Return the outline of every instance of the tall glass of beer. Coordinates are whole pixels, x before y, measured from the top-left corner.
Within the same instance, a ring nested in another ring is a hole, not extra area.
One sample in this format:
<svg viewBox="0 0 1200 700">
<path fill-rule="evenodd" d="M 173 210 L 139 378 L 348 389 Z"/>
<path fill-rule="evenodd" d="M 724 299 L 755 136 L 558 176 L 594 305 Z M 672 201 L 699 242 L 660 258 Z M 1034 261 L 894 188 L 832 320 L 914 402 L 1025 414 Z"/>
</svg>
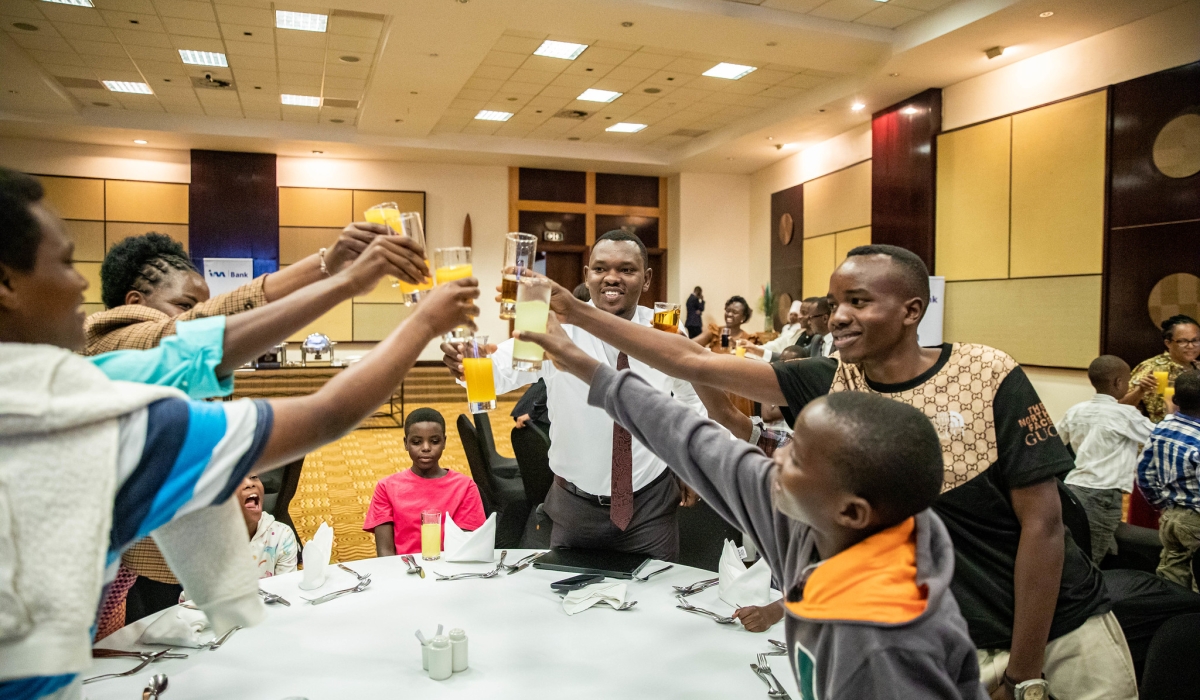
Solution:
<svg viewBox="0 0 1200 700">
<path fill-rule="evenodd" d="M 434 272 L 436 284 L 440 285 L 456 280 L 471 277 L 473 273 L 471 247 L 450 247 L 435 249 L 434 254 Z M 459 342 L 468 340 L 472 334 L 470 328 L 466 326 L 461 326 L 454 329 L 444 337 L 449 342 Z"/>
<path fill-rule="evenodd" d="M 652 324 L 655 328 L 664 331 L 675 334 L 678 333 L 678 324 L 680 313 L 680 305 L 671 303 L 661 302 L 656 302 L 654 308 L 654 314 Z"/>
<path fill-rule="evenodd" d="M 516 311 L 517 281 L 525 270 L 532 269 L 536 256 L 537 237 L 530 234 L 515 232 L 509 232 L 506 237 L 505 259 L 502 273 L 500 319 L 511 320 L 515 318 Z"/>
<path fill-rule="evenodd" d="M 514 330 L 546 333 L 552 285 L 547 279 L 525 277 L 517 281 L 516 308 Z M 513 347 L 513 369 L 521 371 L 535 371 L 540 369 L 545 355 L 542 347 L 534 343 L 517 339 Z"/>
</svg>

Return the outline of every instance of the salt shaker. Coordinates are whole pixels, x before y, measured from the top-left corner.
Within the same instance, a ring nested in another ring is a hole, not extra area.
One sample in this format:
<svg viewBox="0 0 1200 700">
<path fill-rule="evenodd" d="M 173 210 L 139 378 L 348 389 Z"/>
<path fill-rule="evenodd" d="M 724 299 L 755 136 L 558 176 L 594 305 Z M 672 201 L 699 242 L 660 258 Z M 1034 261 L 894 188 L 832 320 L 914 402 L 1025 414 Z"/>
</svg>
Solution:
<svg viewBox="0 0 1200 700">
<path fill-rule="evenodd" d="M 449 638 L 444 635 L 438 635 L 431 640 L 428 646 L 428 667 L 429 677 L 433 680 L 445 680 L 451 677 L 453 670 L 453 655 Z"/>
<path fill-rule="evenodd" d="M 452 653 L 452 667 L 454 672 L 460 672 L 466 670 L 468 666 L 468 641 L 464 630 L 456 628 L 449 631 L 449 637 Z"/>
</svg>

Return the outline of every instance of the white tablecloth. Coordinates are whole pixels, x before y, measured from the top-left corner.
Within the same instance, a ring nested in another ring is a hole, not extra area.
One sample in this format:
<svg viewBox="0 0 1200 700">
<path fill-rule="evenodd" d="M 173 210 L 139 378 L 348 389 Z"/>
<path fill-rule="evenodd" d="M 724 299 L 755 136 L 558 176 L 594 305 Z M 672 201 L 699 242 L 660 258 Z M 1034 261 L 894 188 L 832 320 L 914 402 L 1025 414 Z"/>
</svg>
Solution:
<svg viewBox="0 0 1200 700">
<path fill-rule="evenodd" d="M 349 563 L 359 573 L 373 575 L 370 588 L 315 607 L 302 600 L 354 585 L 354 577 L 331 565 L 326 585 L 316 591 L 299 591 L 300 573 L 262 580 L 261 588 L 285 597 L 292 606 L 268 605 L 268 618 L 260 625 L 237 632 L 217 651 L 182 649 L 189 659 L 159 661 L 136 675 L 83 686 L 86 698 L 136 699 L 152 673 L 166 673 L 171 681 L 163 700 L 234 698 L 277 700 L 292 697 L 327 700 L 411 697 L 428 698 L 607 698 L 765 698 L 766 687 L 749 668 L 759 652 L 771 651 L 767 638 L 783 640 L 783 623 L 760 635 L 677 609 L 671 585 L 686 585 L 716 574 L 680 565 L 645 582 L 630 581 L 628 599 L 640 601 L 634 609 L 619 612 L 602 605 L 569 617 L 549 584 L 572 574 L 532 568 L 486 580 L 435 581 L 434 570 L 447 574 L 490 570 L 494 565 L 426 562 L 426 579 L 408 574 L 398 556 Z M 438 624 L 464 628 L 469 638 L 470 669 L 441 682 L 431 681 L 423 670 L 416 628 L 431 636 Z M 141 649 L 135 642 L 153 615 L 110 636 L 96 646 L 117 649 Z M 717 598 L 715 586 L 688 599 L 695 605 L 728 615 L 733 610 Z M 800 698 L 784 656 L 772 656 L 771 667 L 793 698 Z M 97 659 L 87 676 L 130 669 L 137 659 Z M 512 563 L 528 552 L 510 549 L 507 561 Z"/>
</svg>

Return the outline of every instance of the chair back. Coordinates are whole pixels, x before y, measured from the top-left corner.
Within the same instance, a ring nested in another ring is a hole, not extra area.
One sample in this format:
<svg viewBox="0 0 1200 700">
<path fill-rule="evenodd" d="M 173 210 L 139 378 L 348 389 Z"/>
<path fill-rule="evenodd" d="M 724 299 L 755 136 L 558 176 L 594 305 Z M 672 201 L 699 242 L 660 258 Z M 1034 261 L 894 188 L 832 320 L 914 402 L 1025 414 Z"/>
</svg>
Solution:
<svg viewBox="0 0 1200 700">
<path fill-rule="evenodd" d="M 512 458 L 506 458 L 498 453 L 488 414 L 484 412 L 473 414 L 476 430 L 481 448 L 484 454 L 488 459 L 490 464 L 494 467 L 506 460 L 511 461 Z"/>
<path fill-rule="evenodd" d="M 464 414 L 460 414 L 456 423 L 472 477 L 478 488 L 485 511 L 489 515 L 497 510 L 498 502 L 493 487 L 488 463 L 481 450 L 475 427 L 470 419 Z"/>
<path fill-rule="evenodd" d="M 1200 638 L 1200 614 L 1189 614 L 1174 617 L 1161 625 L 1150 643 L 1142 676 L 1140 697 L 1158 700 L 1195 699 L 1200 693 L 1200 665 L 1195 662 L 1195 641 Z"/>
<path fill-rule="evenodd" d="M 511 438 L 526 496 L 526 500 L 530 508 L 534 508 L 545 501 L 546 496 L 553 482 L 553 474 L 550 469 L 548 459 L 548 452 L 550 445 L 549 437 L 539 428 L 529 421 L 525 427 L 512 429 Z"/>
<path fill-rule="evenodd" d="M 725 540 L 730 539 L 741 547 L 743 537 L 741 532 L 722 518 L 703 500 L 691 507 L 680 507 L 676 512 L 679 526 L 680 542 L 678 563 L 710 571 L 717 571 Z"/>
</svg>

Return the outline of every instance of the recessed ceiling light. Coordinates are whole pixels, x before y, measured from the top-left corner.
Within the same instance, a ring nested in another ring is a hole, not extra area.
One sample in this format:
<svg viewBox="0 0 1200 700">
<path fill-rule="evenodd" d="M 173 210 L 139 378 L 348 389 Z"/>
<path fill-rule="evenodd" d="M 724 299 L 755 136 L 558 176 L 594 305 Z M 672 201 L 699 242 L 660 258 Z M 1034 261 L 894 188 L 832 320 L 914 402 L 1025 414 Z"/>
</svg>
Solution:
<svg viewBox="0 0 1200 700">
<path fill-rule="evenodd" d="M 25 31 L 39 31 L 39 27 L 35 25 L 27 23 L 21 22 L 17 22 L 12 25 L 15 28 Z"/>
<path fill-rule="evenodd" d="M 1046 11 L 1039 14 L 1040 19 L 1041 18 L 1047 18 L 1053 16 L 1055 13 L 1052 11 Z"/>
<path fill-rule="evenodd" d="M 645 129 L 647 125 L 644 124 L 620 122 L 605 129 L 604 131 L 620 133 L 635 133 Z"/>
<path fill-rule="evenodd" d="M 626 28 L 634 26 L 634 23 L 630 21 L 625 21 L 621 23 L 621 26 Z"/>
<path fill-rule="evenodd" d="M 311 107 L 319 107 L 321 103 L 321 98 L 316 96 L 311 96 L 288 94 L 281 94 L 281 103 L 285 105 Z"/>
<path fill-rule="evenodd" d="M 918 113 L 917 107 L 910 105 L 901 110 L 902 113 L 908 115 L 914 115 Z"/>
<path fill-rule="evenodd" d="M 340 118 L 334 118 L 329 120 L 331 121 L 329 122 L 336 124 L 340 124 L 344 123 L 345 120 Z"/>
<path fill-rule="evenodd" d="M 722 62 L 711 68 L 703 73 L 704 76 L 735 80 L 745 76 L 758 69 L 756 67 Z"/>
<path fill-rule="evenodd" d="M 661 88 L 652 87 L 648 87 L 643 90 L 644 93 L 651 94 L 657 94 L 661 92 Z"/>
<path fill-rule="evenodd" d="M 1005 53 L 1006 49 L 1005 47 L 998 46 L 994 46 L 984 51 L 986 56 L 989 60 L 1001 56 Z"/>
<path fill-rule="evenodd" d="M 276 10 L 276 28 L 317 32 L 326 32 L 328 16 L 324 14 L 316 14 Z"/>
<path fill-rule="evenodd" d="M 141 145 L 145 145 L 148 143 L 146 140 L 140 139 L 135 139 L 133 142 L 136 144 Z"/>
<path fill-rule="evenodd" d="M 152 90 L 146 83 L 140 82 L 114 81 L 102 81 L 105 87 L 109 90 L 115 92 L 139 94 L 153 94 Z"/>
<path fill-rule="evenodd" d="M 321 150 L 313 150 L 312 153 L 315 154 L 323 154 L 323 151 Z"/>
<path fill-rule="evenodd" d="M 179 52 L 181 59 L 185 64 L 224 67 L 228 66 L 226 56 L 222 53 L 181 49 Z"/>
<path fill-rule="evenodd" d="M 360 57 L 352 55 L 343 55 L 345 56 L 340 56 L 338 60 L 345 63 L 356 63 L 360 61 Z"/>
<path fill-rule="evenodd" d="M 588 48 L 589 45 L 566 42 L 546 40 L 535 50 L 534 55 L 569 60 L 573 60 L 579 56 L 582 52 Z"/>
<path fill-rule="evenodd" d="M 511 113 L 502 111 L 488 110 L 481 110 L 475 115 L 474 119 L 478 120 L 506 122 L 514 115 Z"/>
<path fill-rule="evenodd" d="M 98 107 L 107 107 L 111 106 L 110 103 L 104 102 L 95 101 L 91 104 Z"/>
<path fill-rule="evenodd" d="M 865 108 L 865 104 L 859 102 L 855 102 L 851 107 L 851 111 L 857 112 L 861 111 Z"/>
<path fill-rule="evenodd" d="M 618 92 L 589 88 L 579 95 L 576 99 L 584 101 L 602 102 L 606 103 L 614 101 L 623 94 Z"/>
<path fill-rule="evenodd" d="M 767 139 L 765 140 L 772 141 L 774 140 L 773 137 L 769 136 L 765 138 Z"/>
<path fill-rule="evenodd" d="M 92 0 L 45 0 L 43 1 L 60 4 L 83 7 L 94 7 Z"/>
</svg>

